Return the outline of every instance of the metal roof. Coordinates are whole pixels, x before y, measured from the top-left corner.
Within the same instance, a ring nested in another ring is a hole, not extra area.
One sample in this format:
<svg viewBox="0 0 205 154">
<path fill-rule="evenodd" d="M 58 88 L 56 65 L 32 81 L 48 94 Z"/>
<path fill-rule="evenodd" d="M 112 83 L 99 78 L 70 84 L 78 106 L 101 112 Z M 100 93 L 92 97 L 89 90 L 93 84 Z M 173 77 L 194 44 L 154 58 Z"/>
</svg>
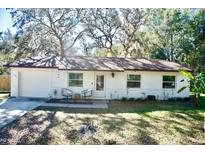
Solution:
<svg viewBox="0 0 205 154">
<path fill-rule="evenodd" d="M 43 57 L 35 57 L 17 60 L 5 65 L 7 67 L 17 67 L 38 68 L 55 68 L 65 70 L 71 70 L 100 71 L 123 71 L 128 70 L 149 71 L 178 71 L 179 68 L 183 69 L 187 71 L 192 71 L 192 70 L 181 65 L 177 63 L 163 60 L 151 60 L 139 58 L 130 58 L 108 57 L 96 57 L 74 56 L 70 56 L 65 57 L 59 56 L 47 56 Z"/>
</svg>

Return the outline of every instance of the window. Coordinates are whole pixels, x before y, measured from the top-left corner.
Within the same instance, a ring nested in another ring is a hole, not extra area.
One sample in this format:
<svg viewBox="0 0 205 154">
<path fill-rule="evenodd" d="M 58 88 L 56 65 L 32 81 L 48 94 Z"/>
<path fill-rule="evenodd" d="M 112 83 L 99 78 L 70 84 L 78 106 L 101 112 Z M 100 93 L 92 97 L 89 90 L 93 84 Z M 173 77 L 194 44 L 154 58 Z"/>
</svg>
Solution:
<svg viewBox="0 0 205 154">
<path fill-rule="evenodd" d="M 96 75 L 96 90 L 101 91 L 105 90 L 104 89 L 104 75 Z"/>
<path fill-rule="evenodd" d="M 140 84 L 141 76 L 139 75 L 133 75 L 129 74 L 127 80 L 127 88 L 140 88 Z"/>
<path fill-rule="evenodd" d="M 162 84 L 163 88 L 175 88 L 175 76 L 171 76 L 165 75 L 167 76 L 163 76 L 163 86 Z"/>
<path fill-rule="evenodd" d="M 69 73 L 69 86 L 72 87 L 82 87 L 83 85 L 83 73 Z"/>
</svg>

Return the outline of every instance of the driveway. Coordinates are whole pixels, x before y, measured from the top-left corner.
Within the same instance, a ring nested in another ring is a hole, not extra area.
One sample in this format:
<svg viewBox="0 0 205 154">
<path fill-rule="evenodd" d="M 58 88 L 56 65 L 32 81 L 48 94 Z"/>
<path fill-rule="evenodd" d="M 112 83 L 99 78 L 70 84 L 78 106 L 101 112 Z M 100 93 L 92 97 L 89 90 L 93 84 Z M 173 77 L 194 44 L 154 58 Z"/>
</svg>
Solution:
<svg viewBox="0 0 205 154">
<path fill-rule="evenodd" d="M 0 102 L 0 128 L 4 127 L 6 125 L 16 119 L 22 116 L 28 112 L 29 111 L 39 106 L 44 103 L 44 101 L 34 100 L 23 98 L 9 98 L 11 99 L 6 99 Z"/>
</svg>

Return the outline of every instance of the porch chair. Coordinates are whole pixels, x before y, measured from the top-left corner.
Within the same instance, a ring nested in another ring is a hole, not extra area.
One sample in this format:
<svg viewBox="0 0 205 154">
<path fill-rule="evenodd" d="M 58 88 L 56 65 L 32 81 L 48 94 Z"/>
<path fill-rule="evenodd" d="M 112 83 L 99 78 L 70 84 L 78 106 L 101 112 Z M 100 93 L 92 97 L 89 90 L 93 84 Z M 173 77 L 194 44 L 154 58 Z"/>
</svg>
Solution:
<svg viewBox="0 0 205 154">
<path fill-rule="evenodd" d="M 69 98 L 72 99 L 73 91 L 67 88 L 62 88 L 61 93 L 61 95 L 67 98 L 68 100 Z"/>
<path fill-rule="evenodd" d="M 91 97 L 93 93 L 92 89 L 88 89 L 81 91 L 82 98 L 86 99 L 86 97 Z"/>
</svg>

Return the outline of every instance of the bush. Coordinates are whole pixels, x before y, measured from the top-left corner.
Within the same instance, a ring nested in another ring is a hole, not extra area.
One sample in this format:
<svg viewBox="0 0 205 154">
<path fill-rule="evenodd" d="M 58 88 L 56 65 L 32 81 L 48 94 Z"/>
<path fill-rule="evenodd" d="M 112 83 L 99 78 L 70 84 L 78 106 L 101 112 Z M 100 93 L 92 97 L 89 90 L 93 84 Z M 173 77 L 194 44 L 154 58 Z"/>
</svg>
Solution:
<svg viewBox="0 0 205 154">
<path fill-rule="evenodd" d="M 168 101 L 190 101 L 192 99 L 189 97 L 183 97 L 185 98 L 177 97 L 172 97 L 174 98 L 169 98 Z"/>
<path fill-rule="evenodd" d="M 168 101 L 176 101 L 176 98 L 168 98 Z"/>
<path fill-rule="evenodd" d="M 183 101 L 184 99 L 180 97 L 176 97 L 176 101 Z"/>
<path fill-rule="evenodd" d="M 135 98 L 130 98 L 127 100 L 131 101 L 135 101 Z"/>
<path fill-rule="evenodd" d="M 147 100 L 156 100 L 156 99 L 155 95 L 147 95 Z"/>
<path fill-rule="evenodd" d="M 116 98 L 112 100 L 116 101 L 119 101 L 121 99 Z"/>
<path fill-rule="evenodd" d="M 123 98 L 120 100 L 125 101 L 127 100 L 127 97 L 121 97 Z"/>
<path fill-rule="evenodd" d="M 143 101 L 145 99 L 141 98 L 137 98 L 134 100 L 139 101 Z"/>
<path fill-rule="evenodd" d="M 185 96 L 184 101 L 191 101 L 191 98 L 190 97 L 186 97 Z"/>
</svg>

